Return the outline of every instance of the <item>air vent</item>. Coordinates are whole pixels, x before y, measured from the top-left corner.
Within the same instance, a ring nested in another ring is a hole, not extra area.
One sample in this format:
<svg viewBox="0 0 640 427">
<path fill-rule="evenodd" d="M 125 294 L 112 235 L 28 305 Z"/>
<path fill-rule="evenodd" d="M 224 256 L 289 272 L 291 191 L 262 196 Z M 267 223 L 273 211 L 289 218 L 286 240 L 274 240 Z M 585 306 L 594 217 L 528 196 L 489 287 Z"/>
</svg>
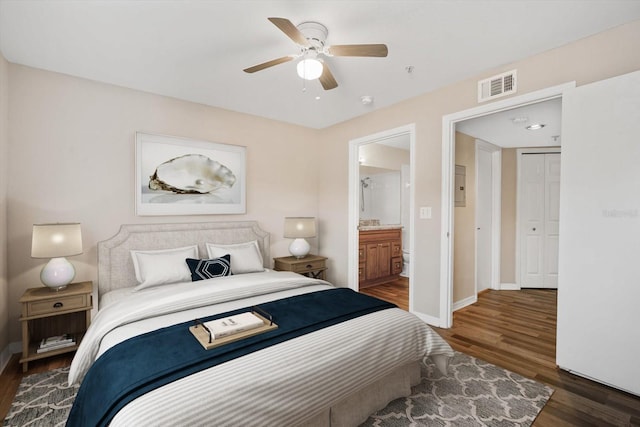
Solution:
<svg viewBox="0 0 640 427">
<path fill-rule="evenodd" d="M 478 102 L 482 102 L 511 94 L 516 93 L 517 89 L 516 78 L 516 69 L 508 72 L 500 74 L 478 82 Z"/>
</svg>

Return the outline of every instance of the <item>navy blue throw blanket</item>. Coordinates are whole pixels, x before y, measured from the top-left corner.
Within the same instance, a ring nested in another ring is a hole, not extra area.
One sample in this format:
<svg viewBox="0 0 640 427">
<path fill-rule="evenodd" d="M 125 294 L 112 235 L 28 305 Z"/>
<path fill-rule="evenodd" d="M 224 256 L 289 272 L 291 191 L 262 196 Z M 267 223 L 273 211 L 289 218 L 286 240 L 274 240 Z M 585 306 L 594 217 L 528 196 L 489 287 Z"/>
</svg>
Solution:
<svg viewBox="0 0 640 427">
<path fill-rule="evenodd" d="M 192 321 L 164 328 L 131 338 L 113 347 L 100 356 L 87 373 L 82 383 L 67 421 L 67 426 L 107 426 L 115 414 L 128 403 L 147 392 L 176 380 L 247 354 L 317 330 L 384 309 L 395 307 L 395 305 L 356 292 L 347 288 L 336 288 L 290 297 L 258 305 L 270 314 L 279 328 L 208 350 L 204 349 L 188 329 Z M 207 317 L 201 321 L 208 321 L 248 311 L 249 307 Z"/>
</svg>

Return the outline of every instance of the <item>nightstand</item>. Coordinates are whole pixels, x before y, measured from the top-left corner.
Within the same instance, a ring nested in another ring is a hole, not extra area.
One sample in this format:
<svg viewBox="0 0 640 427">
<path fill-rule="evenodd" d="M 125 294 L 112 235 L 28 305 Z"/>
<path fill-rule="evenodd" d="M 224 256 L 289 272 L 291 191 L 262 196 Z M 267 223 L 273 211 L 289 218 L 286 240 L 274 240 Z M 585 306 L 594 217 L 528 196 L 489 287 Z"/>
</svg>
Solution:
<svg viewBox="0 0 640 427">
<path fill-rule="evenodd" d="M 297 258 L 293 256 L 274 258 L 274 270 L 279 271 L 291 271 L 313 278 L 325 280 L 325 271 L 327 270 L 326 263 L 327 257 L 325 257 L 314 255 L 308 255 L 303 258 Z"/>
<path fill-rule="evenodd" d="M 72 283 L 62 290 L 54 291 L 44 286 L 27 289 L 19 300 L 22 305 L 22 314 L 20 318 L 22 325 L 22 357 L 19 362 L 23 364 L 23 372 L 28 371 L 28 362 L 76 350 L 91 321 L 92 297 L 93 285 L 91 281 Z M 74 337 L 75 345 L 56 349 L 40 353 L 37 352 L 41 339 L 70 333 Z"/>
</svg>

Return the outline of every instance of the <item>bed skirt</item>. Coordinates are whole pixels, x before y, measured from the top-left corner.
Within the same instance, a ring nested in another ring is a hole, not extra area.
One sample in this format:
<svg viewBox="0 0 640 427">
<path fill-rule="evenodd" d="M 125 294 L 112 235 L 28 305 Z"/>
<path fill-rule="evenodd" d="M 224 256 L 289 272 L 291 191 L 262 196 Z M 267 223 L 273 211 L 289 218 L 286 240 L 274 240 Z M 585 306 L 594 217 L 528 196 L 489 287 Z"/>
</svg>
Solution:
<svg viewBox="0 0 640 427">
<path fill-rule="evenodd" d="M 421 382 L 420 369 L 421 361 L 417 361 L 398 368 L 390 374 L 339 402 L 326 409 L 301 425 L 305 427 L 348 427 L 357 426 L 364 422 L 373 413 L 387 406 L 392 400 L 411 395 L 411 388 Z"/>
</svg>

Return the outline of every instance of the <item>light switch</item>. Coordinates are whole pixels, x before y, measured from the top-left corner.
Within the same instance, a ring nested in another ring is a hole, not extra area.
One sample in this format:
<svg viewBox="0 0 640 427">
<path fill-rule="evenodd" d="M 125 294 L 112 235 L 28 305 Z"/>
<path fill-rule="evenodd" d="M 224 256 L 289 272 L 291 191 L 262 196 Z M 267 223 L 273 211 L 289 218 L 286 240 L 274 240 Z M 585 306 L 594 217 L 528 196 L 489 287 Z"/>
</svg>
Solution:
<svg viewBox="0 0 640 427">
<path fill-rule="evenodd" d="M 432 217 L 431 207 L 420 207 L 419 211 L 419 215 L 420 219 L 431 219 Z"/>
</svg>

